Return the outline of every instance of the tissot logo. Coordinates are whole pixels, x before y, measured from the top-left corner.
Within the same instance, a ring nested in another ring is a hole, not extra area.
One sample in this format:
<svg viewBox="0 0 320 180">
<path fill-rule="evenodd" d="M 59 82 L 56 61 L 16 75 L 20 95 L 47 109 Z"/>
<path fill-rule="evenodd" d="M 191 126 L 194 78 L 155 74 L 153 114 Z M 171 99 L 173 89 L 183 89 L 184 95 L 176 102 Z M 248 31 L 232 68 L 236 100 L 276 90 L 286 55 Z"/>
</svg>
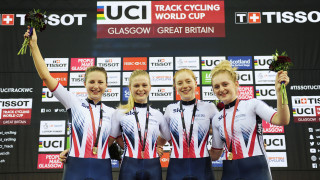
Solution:
<svg viewBox="0 0 320 180">
<path fill-rule="evenodd" d="M 310 22 L 311 23 L 319 23 L 320 21 L 320 12 L 318 11 L 313 11 L 307 12 L 303 11 L 289 12 L 291 11 L 287 11 L 283 12 L 236 12 L 235 15 L 235 24 L 249 24 L 266 23 L 270 24 L 271 23 L 278 23 L 276 24 L 283 23 L 300 23 L 298 24 Z"/>
<path fill-rule="evenodd" d="M 295 105 L 303 106 L 308 105 L 319 105 L 320 103 L 320 96 L 292 96 L 292 104 Z"/>
<path fill-rule="evenodd" d="M 67 58 L 45 58 L 45 62 L 50 72 L 55 71 L 68 71 L 68 69 L 69 59 Z"/>
<path fill-rule="evenodd" d="M 120 88 L 107 88 L 104 94 L 103 93 L 102 101 L 120 101 Z"/>
<path fill-rule="evenodd" d="M 149 70 L 173 70 L 173 57 L 149 57 Z"/>
<path fill-rule="evenodd" d="M 106 69 L 106 71 L 120 71 L 121 69 L 121 58 L 119 57 L 106 57 L 104 58 L 97 58 L 97 65 L 98 67 L 102 67 Z"/>
<path fill-rule="evenodd" d="M 157 100 L 162 101 L 169 100 L 173 100 L 173 88 L 171 87 L 152 87 L 150 93 L 149 99 L 152 100 Z"/>
<path fill-rule="evenodd" d="M 75 72 L 71 72 L 73 73 L 70 73 L 70 78 L 69 83 L 70 81 L 70 86 L 82 86 L 84 85 L 85 73 L 83 72 L 78 72 L 80 73 Z"/>
</svg>

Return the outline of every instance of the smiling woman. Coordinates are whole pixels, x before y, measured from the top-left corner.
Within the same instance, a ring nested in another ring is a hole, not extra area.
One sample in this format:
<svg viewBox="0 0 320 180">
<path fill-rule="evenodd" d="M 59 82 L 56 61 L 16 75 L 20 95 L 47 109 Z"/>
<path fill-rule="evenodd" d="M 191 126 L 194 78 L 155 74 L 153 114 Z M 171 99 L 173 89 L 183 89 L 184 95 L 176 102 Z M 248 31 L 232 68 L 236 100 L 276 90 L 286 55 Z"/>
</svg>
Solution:
<svg viewBox="0 0 320 180">
<path fill-rule="evenodd" d="M 87 99 L 79 99 L 65 88 L 54 78 L 51 75 L 40 52 L 37 42 L 36 32 L 33 29 L 33 34 L 30 38 L 29 45 L 33 55 L 34 64 L 41 79 L 44 81 L 48 88 L 54 95 L 64 106 L 67 110 L 69 115 L 69 120 L 71 123 L 70 150 L 65 151 L 70 153 L 66 158 L 64 152 L 60 154 L 60 161 L 66 161 L 63 177 L 64 180 L 83 179 L 103 179 L 112 180 L 111 162 L 108 149 L 108 140 L 111 129 L 111 117 L 114 111 L 115 110 L 101 103 L 101 98 L 107 87 L 107 74 L 104 68 L 95 66 L 87 68 L 85 75 L 85 80 L 84 84 L 86 88 L 88 96 Z M 29 29 L 24 36 L 29 38 Z"/>
</svg>

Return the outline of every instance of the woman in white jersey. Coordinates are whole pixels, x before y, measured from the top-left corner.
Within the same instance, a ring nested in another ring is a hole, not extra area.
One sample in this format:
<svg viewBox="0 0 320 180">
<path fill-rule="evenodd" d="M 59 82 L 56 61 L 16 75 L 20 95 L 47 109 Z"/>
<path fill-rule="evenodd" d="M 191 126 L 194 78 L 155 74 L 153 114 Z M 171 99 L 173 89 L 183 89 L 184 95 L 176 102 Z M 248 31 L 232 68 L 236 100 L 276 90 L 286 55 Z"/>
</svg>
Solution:
<svg viewBox="0 0 320 180">
<path fill-rule="evenodd" d="M 188 69 L 181 69 L 174 74 L 174 85 L 175 89 L 181 97 L 181 101 L 168 105 L 164 116 L 170 127 L 170 131 L 172 146 L 171 155 L 167 172 L 167 180 L 180 180 L 184 179 L 203 180 L 210 180 L 214 179 L 211 161 L 207 148 L 207 145 L 211 121 L 214 115 L 218 113 L 216 106 L 214 104 L 196 99 L 195 95 L 197 86 L 196 78 L 193 72 Z M 165 141 L 162 140 L 158 142 L 159 146 L 164 145 Z"/>
<path fill-rule="evenodd" d="M 278 71 L 275 82 L 275 87 L 277 94 L 277 112 L 262 101 L 257 99 L 243 100 L 239 101 L 237 94 L 239 84 L 236 77 L 236 68 L 232 68 L 230 62 L 226 60 L 224 60 L 211 71 L 213 91 L 217 97 L 225 104 L 225 108 L 214 117 L 212 125 L 213 129 L 213 140 L 211 154 L 212 159 L 215 160 L 219 159 L 225 148 L 225 152 L 223 164 L 223 180 L 234 180 L 236 179 L 251 180 L 257 179 L 262 180 L 272 180 L 269 166 L 268 166 L 262 133 L 262 119 L 275 125 L 287 125 L 290 120 L 290 112 L 287 104 L 283 105 L 280 90 L 281 82 L 285 82 L 286 86 L 289 82 L 289 78 L 286 71 Z"/>
<path fill-rule="evenodd" d="M 71 93 L 59 83 L 56 79 L 51 76 L 49 71 L 41 54 L 37 44 L 37 37 L 34 28 L 29 45 L 32 53 L 35 66 L 40 77 L 45 83 L 48 88 L 60 102 L 64 105 L 68 112 L 69 118 L 72 126 L 71 130 L 70 141 L 71 142 L 69 155 L 66 162 L 63 177 L 64 180 L 102 179 L 107 180 L 112 180 L 111 162 L 108 151 L 108 140 L 111 129 L 111 119 L 114 109 L 107 106 L 101 103 L 101 98 L 107 87 L 107 74 L 104 68 L 92 66 L 87 69 L 85 75 L 85 80 L 84 85 L 87 91 L 88 95 L 87 99 L 83 100 L 78 99 L 75 95 Z M 24 36 L 29 37 L 29 29 Z"/>
<path fill-rule="evenodd" d="M 122 135 L 125 147 L 125 151 L 120 170 L 119 180 L 134 180 L 138 179 L 143 180 L 162 180 L 162 174 L 160 162 L 156 149 L 157 139 L 161 133 L 165 139 L 169 139 L 169 133 L 164 133 L 170 131 L 161 112 L 152 108 L 147 104 L 149 93 L 151 89 L 149 74 L 145 71 L 141 70 L 136 70 L 132 72 L 129 81 L 129 86 L 130 94 L 127 105 L 121 106 L 116 110 L 112 118 L 113 127 L 110 136 L 114 138 L 114 139 Z"/>
</svg>

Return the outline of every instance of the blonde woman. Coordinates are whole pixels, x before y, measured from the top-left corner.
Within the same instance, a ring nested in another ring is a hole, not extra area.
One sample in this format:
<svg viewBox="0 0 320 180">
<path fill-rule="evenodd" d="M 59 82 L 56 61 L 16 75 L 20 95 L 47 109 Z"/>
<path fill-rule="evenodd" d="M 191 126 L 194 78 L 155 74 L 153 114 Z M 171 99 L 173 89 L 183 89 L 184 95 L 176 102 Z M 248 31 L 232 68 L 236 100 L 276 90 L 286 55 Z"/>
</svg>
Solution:
<svg viewBox="0 0 320 180">
<path fill-rule="evenodd" d="M 170 139 L 168 132 L 168 126 L 165 121 L 161 112 L 152 108 L 148 103 L 148 98 L 151 87 L 149 74 L 145 71 L 141 70 L 136 70 L 132 72 L 129 81 L 129 85 L 130 95 L 128 100 L 128 104 L 119 107 L 114 114 L 112 120 L 113 125 L 111 135 L 115 139 L 122 135 L 124 143 L 125 151 L 120 170 L 119 180 L 134 180 L 138 179 L 145 180 L 149 179 L 156 180 L 162 180 L 162 174 L 160 162 L 156 149 L 157 143 L 157 139 L 160 134 L 166 139 Z"/>
<path fill-rule="evenodd" d="M 240 101 L 237 94 L 239 85 L 237 79 L 236 68 L 232 68 L 230 62 L 226 60 L 220 63 L 211 71 L 213 91 L 218 98 L 220 100 L 225 104 L 225 108 L 214 117 L 212 125 L 213 129 L 213 139 L 211 153 L 212 160 L 217 160 L 222 154 L 224 148 L 226 150 L 223 163 L 223 180 L 247 179 L 272 180 L 270 169 L 267 162 L 267 161 L 262 134 L 262 119 L 275 125 L 287 125 L 290 120 L 290 113 L 288 105 L 282 105 L 282 100 L 280 92 L 280 85 L 283 80 L 287 86 L 289 82 L 289 78 L 286 71 L 278 71 L 275 82 L 275 87 L 277 94 L 277 112 L 262 101 L 257 99 L 243 100 Z"/>
</svg>

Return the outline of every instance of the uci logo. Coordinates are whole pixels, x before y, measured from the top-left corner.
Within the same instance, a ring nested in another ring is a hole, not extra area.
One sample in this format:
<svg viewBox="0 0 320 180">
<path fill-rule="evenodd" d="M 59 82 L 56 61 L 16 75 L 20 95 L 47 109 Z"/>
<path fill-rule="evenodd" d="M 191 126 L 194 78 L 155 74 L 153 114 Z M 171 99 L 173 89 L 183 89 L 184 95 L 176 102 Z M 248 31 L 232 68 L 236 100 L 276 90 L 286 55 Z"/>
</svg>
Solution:
<svg viewBox="0 0 320 180">
<path fill-rule="evenodd" d="M 314 109 L 312 108 L 302 108 L 296 107 L 298 108 L 294 108 L 296 109 L 296 113 L 299 114 L 304 114 L 311 115 L 315 114 L 314 111 Z"/>
<path fill-rule="evenodd" d="M 104 24 L 151 24 L 151 2 L 144 1 L 126 2 L 110 2 L 104 1 L 106 2 L 102 2 L 98 3 L 98 6 L 104 5 L 104 15 L 106 20 L 105 20 Z"/>
<path fill-rule="evenodd" d="M 275 96 L 276 94 L 275 95 L 275 90 L 273 89 L 260 89 L 260 95 L 263 96 Z"/>
<path fill-rule="evenodd" d="M 264 143 L 268 146 L 283 146 L 284 145 L 283 140 L 284 139 L 264 139 Z"/>
</svg>

